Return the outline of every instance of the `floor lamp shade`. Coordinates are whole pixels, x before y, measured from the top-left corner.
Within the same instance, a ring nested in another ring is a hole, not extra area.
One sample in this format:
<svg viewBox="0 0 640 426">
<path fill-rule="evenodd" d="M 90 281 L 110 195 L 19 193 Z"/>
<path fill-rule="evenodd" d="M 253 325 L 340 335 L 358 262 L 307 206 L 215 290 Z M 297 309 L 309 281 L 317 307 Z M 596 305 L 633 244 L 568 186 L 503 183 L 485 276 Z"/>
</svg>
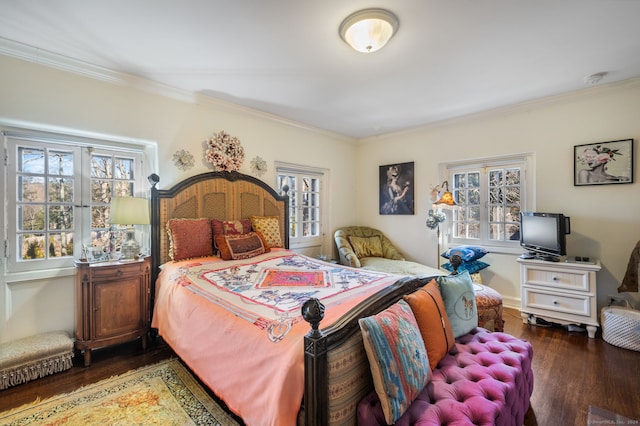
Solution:
<svg viewBox="0 0 640 426">
<path fill-rule="evenodd" d="M 110 221 L 111 224 L 127 225 L 127 237 L 125 242 L 123 242 L 121 249 L 122 258 L 126 260 L 136 259 L 140 252 L 140 245 L 135 239 L 135 232 L 134 225 L 139 225 L 150 224 L 149 204 L 149 200 L 145 198 L 129 197 L 113 197 L 111 202 Z"/>
</svg>

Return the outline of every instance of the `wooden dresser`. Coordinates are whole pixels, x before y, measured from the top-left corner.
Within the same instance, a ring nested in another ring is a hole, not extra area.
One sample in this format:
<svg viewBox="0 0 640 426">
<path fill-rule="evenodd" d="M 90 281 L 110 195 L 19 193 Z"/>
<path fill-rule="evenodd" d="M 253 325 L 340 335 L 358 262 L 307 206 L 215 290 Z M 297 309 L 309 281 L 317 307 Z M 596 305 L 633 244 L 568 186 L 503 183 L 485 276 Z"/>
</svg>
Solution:
<svg viewBox="0 0 640 426">
<path fill-rule="evenodd" d="M 91 350 L 140 338 L 144 350 L 147 345 L 147 336 L 150 326 L 150 279 L 151 257 L 138 260 L 92 263 L 76 262 L 76 312 L 75 349 L 84 353 L 84 365 L 89 366 L 91 362 Z"/>
</svg>

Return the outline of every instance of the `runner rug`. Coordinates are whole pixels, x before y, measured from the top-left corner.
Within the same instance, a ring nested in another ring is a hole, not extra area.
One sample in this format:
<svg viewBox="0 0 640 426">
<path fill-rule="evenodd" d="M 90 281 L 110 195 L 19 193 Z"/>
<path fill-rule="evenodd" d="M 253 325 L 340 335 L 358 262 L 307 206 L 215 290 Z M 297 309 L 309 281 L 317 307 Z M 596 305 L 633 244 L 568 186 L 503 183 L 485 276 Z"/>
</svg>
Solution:
<svg viewBox="0 0 640 426">
<path fill-rule="evenodd" d="M 145 367 L 89 385 L 71 393 L 57 396 L 5 412 L 0 413 L 0 424 L 5 425 L 126 425 L 207 425 L 239 426 L 237 422 L 217 404 L 176 358 Z"/>
</svg>

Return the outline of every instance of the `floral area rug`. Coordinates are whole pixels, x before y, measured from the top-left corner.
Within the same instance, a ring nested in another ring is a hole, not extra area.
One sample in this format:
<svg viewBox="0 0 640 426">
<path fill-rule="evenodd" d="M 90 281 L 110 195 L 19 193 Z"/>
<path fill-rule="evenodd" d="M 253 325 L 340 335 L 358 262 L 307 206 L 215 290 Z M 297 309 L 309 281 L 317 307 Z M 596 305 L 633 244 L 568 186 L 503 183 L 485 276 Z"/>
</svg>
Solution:
<svg viewBox="0 0 640 426">
<path fill-rule="evenodd" d="M 55 396 L 46 400 L 14 409 L 0 414 L 0 424 L 5 425 L 126 425 L 211 425 L 238 426 L 238 423 L 213 400 L 176 358 L 153 365 L 145 367 L 89 385 L 69 394 Z"/>
</svg>

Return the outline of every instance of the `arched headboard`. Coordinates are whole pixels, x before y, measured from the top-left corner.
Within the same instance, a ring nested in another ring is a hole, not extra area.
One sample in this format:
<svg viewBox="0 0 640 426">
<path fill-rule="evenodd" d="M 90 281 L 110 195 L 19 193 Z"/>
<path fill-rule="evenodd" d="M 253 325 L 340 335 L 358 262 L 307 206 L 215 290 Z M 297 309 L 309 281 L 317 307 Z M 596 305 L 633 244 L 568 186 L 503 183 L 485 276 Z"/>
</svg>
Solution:
<svg viewBox="0 0 640 426">
<path fill-rule="evenodd" d="M 149 176 L 151 191 L 151 250 L 153 270 L 152 277 L 154 283 L 160 265 L 170 260 L 169 255 L 169 239 L 166 230 L 167 221 L 174 218 L 206 218 L 222 220 L 238 220 L 256 216 L 278 216 L 280 220 L 280 232 L 285 248 L 289 248 L 289 223 L 288 194 L 281 195 L 264 182 L 254 177 L 237 172 L 207 172 L 190 177 L 165 190 L 157 189 L 159 178 L 156 174 Z"/>
</svg>

